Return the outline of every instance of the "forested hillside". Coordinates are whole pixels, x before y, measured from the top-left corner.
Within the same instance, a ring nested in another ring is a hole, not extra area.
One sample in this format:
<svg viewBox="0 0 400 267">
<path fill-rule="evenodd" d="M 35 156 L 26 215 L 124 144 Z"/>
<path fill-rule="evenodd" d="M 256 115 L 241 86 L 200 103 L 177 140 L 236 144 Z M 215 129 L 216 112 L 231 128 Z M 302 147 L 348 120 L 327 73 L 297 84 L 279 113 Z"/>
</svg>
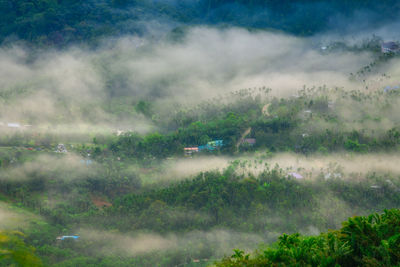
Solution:
<svg viewBox="0 0 400 267">
<path fill-rule="evenodd" d="M 33 0 L 15 1 L 0 0 L 0 266 L 188 266 L 399 266 L 400 152 L 400 68 L 399 1 L 241 0 Z"/>
<path fill-rule="evenodd" d="M 263 0 L 258 1 L 224 0 L 226 1 L 214 0 L 158 1 L 153 0 L 91 0 L 87 1 L 77 0 L 64 1 L 60 0 L 33 0 L 15 1 L 1 0 L 0 5 L 0 41 L 5 43 L 21 39 L 42 46 L 54 45 L 63 46 L 73 43 L 82 43 L 96 44 L 102 37 L 117 36 L 131 34 L 146 35 L 151 34 L 158 35 L 156 28 L 162 23 L 164 30 L 171 30 L 175 28 L 175 32 L 179 32 L 181 27 L 193 25 L 207 25 L 236 26 L 259 29 L 275 29 L 300 35 L 311 35 L 331 28 L 341 29 L 348 23 L 357 23 L 352 16 L 359 16 L 362 21 L 361 28 L 372 25 L 379 26 L 397 18 L 399 7 L 399 2 L 394 0 L 374 1 L 311 1 L 307 0 L 285 1 Z"/>
<path fill-rule="evenodd" d="M 70 143 L 67 147 L 68 153 L 54 153 L 52 145 L 29 133 L 10 135 L 1 142 L 14 146 L 2 151 L 1 193 L 8 204 L 27 208 L 44 219 L 43 223 L 30 223 L 26 231 L 28 244 L 36 246 L 36 253 L 46 265 L 71 266 L 97 264 L 110 267 L 117 259 L 120 266 L 139 266 L 192 264 L 199 259 L 201 264 L 209 264 L 228 253 L 227 248 L 254 248 L 261 242 L 272 242 L 278 233 L 294 233 L 300 231 L 308 234 L 337 228 L 342 220 L 354 214 L 364 214 L 400 206 L 398 171 L 396 167 L 398 145 L 400 136 L 397 127 L 384 128 L 378 116 L 388 117 L 397 106 L 389 103 L 397 103 L 398 92 L 364 94 L 360 92 L 345 92 L 323 88 L 300 91 L 298 96 L 287 99 L 269 98 L 270 91 L 261 88 L 237 93 L 226 106 L 212 101 L 178 115 L 164 122 L 167 127 L 158 133 L 142 134 L 127 132 L 120 135 L 98 135 L 86 144 Z M 353 106 L 366 101 L 373 106 L 385 101 L 386 109 L 375 113 L 373 120 L 367 112 L 358 121 L 359 125 L 370 126 L 372 122 L 380 126 L 380 130 L 372 132 L 365 128 L 347 131 L 349 117 L 340 117 L 339 112 L 351 102 Z M 206 143 L 216 138 L 224 140 L 225 145 L 216 150 L 199 152 L 185 157 L 182 148 Z M 253 145 L 239 142 L 243 131 L 258 141 Z M 57 235 L 79 234 L 79 240 L 56 240 Z M 219 159 L 218 170 L 210 171 L 213 162 Z M 297 153 L 279 158 L 283 152 Z M 323 131 L 312 125 L 325 125 Z M 333 107 L 327 97 L 335 99 Z M 318 157 L 318 168 L 312 167 Z M 386 162 L 383 170 L 378 162 Z M 128 244 L 126 248 L 120 247 L 119 243 Z M 144 247 L 130 245 L 138 242 Z M 264 103 L 270 103 L 266 111 Z M 371 167 L 359 167 L 364 163 Z"/>
</svg>

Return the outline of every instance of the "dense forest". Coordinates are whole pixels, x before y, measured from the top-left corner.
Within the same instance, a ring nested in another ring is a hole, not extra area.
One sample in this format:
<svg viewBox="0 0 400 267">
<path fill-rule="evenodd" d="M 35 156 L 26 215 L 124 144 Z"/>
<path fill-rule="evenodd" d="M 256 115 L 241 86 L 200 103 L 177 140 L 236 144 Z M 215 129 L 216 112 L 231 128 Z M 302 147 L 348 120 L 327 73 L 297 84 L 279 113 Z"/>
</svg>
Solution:
<svg viewBox="0 0 400 267">
<path fill-rule="evenodd" d="M 342 119 L 338 114 L 342 106 L 367 101 L 376 105 L 385 101 L 387 110 L 379 112 L 382 117 L 392 113 L 390 103 L 397 103 L 398 92 L 364 94 L 360 92 L 345 92 L 335 89 L 331 92 L 325 88 L 302 90 L 298 96 L 286 99 L 271 98 L 269 89 L 246 90 L 233 94 L 232 100 L 225 105 L 210 101 L 169 119 L 159 133 L 141 134 L 129 132 L 118 135 L 96 135 L 91 142 L 67 144 L 68 153 L 55 153 L 50 134 L 41 138 L 28 132 L 17 134 L 8 132 L 1 142 L 15 147 L 4 147 L 2 156 L 1 192 L 5 201 L 39 215 L 41 219 L 29 219 L 25 242 L 36 247 L 36 255 L 40 257 L 45 265 L 74 266 L 98 265 L 111 267 L 117 259 L 120 266 L 142 266 L 192 264 L 210 264 L 228 252 L 219 241 L 230 247 L 253 247 L 261 242 L 273 242 L 276 233 L 294 233 L 300 230 L 308 235 L 320 230 L 336 229 L 342 220 L 353 214 L 364 214 L 400 206 L 398 171 L 387 167 L 387 171 L 365 170 L 349 170 L 334 161 L 347 156 L 350 163 L 359 157 L 361 161 L 374 161 L 365 157 L 373 154 L 377 159 L 386 153 L 395 153 L 388 161 L 395 160 L 400 136 L 398 128 L 392 127 L 373 132 L 366 129 L 345 131 L 348 117 Z M 188 165 L 205 164 L 200 161 L 209 158 L 206 166 L 216 158 L 231 157 L 223 169 L 189 173 L 178 179 L 171 169 L 181 161 Z M 285 160 L 274 164 L 273 160 L 283 152 L 306 157 L 312 163 L 312 155 L 316 154 L 319 160 L 327 158 L 322 169 L 307 169 L 306 165 L 284 166 Z M 215 150 L 199 152 L 184 158 L 183 147 L 206 143 L 217 138 L 224 140 L 225 145 Z M 118 242 L 127 243 L 142 242 L 150 247 L 134 252 L 111 250 Z M 80 233 L 80 240 L 55 240 L 56 235 Z M 254 145 L 239 142 L 247 128 L 247 136 L 258 140 Z M 371 115 L 365 113 L 358 123 L 370 125 Z M 289 175 L 294 172 L 300 172 L 306 179 L 297 179 Z M 328 123 L 323 131 L 309 125 Z M 170 247 L 154 254 L 153 246 Z M 328 95 L 336 98 L 334 106 L 329 105 Z M 236 257 L 222 263 L 235 265 Z M 248 260 L 244 255 L 238 254 L 243 261 Z M 371 120 L 379 124 L 378 116 Z M 295 235 L 296 242 L 304 242 Z M 67 137 L 53 136 L 54 140 Z M 264 103 L 270 103 L 266 111 Z"/>
<path fill-rule="evenodd" d="M 0 0 L 0 266 L 284 266 L 398 266 L 400 262 L 400 167 L 400 85 L 399 2 L 394 0 L 376 1 L 343 0 L 339 1 L 211 0 L 88 0 L 35 0 L 13 1 Z"/>
<path fill-rule="evenodd" d="M 176 33 L 180 32 L 185 26 L 194 25 L 206 25 L 237 26 L 258 29 L 275 29 L 300 35 L 309 35 L 329 29 L 335 28 L 340 29 L 347 23 L 356 23 L 356 21 L 351 22 L 351 18 L 355 15 L 360 15 L 360 20 L 368 18 L 369 25 L 382 25 L 398 17 L 399 2 L 394 0 L 374 1 L 321 1 L 299 0 L 294 1 L 256 0 L 252 1 L 230 0 L 223 1 L 217 0 L 158 1 L 154 0 L 92 0 L 88 1 L 76 0 L 41 0 L 13 1 L 1 0 L 0 5 L 0 11 L 2 15 L 0 19 L 0 41 L 7 43 L 17 40 L 23 40 L 42 46 L 62 46 L 77 42 L 96 44 L 101 37 L 135 34 L 141 35 L 156 34 L 151 28 L 152 23 L 160 24 Z"/>
</svg>

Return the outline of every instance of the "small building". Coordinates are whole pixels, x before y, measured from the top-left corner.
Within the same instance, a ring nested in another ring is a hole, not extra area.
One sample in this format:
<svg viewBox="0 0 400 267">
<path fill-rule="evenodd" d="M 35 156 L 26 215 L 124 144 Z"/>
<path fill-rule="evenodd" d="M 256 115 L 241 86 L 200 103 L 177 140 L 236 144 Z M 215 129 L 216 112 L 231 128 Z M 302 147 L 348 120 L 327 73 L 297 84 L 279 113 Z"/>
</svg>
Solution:
<svg viewBox="0 0 400 267">
<path fill-rule="evenodd" d="M 60 153 L 66 153 L 68 152 L 64 144 L 58 144 L 55 152 Z"/>
<path fill-rule="evenodd" d="M 392 91 L 396 91 L 400 89 L 400 86 L 398 85 L 396 86 L 387 86 L 384 88 L 384 92 L 387 93 Z"/>
<path fill-rule="evenodd" d="M 256 139 L 254 138 L 246 138 L 242 140 L 242 144 L 252 146 L 256 144 Z"/>
<path fill-rule="evenodd" d="M 81 236 L 76 235 L 72 235 L 70 236 L 60 236 L 55 239 L 59 240 L 63 240 L 70 239 L 76 240 Z"/>
<path fill-rule="evenodd" d="M 303 179 L 303 176 L 300 174 L 295 172 L 291 172 L 289 173 L 288 174 L 288 178 L 291 177 L 298 179 Z"/>
<path fill-rule="evenodd" d="M 209 142 L 205 145 L 201 145 L 197 147 L 190 147 L 184 148 L 185 152 L 185 154 L 191 154 L 195 152 L 200 152 L 204 150 L 212 151 L 223 146 L 223 140 L 215 140 Z"/>
<path fill-rule="evenodd" d="M 12 128 L 19 128 L 22 126 L 18 123 L 7 123 L 7 127 Z"/>
<path fill-rule="evenodd" d="M 335 173 L 327 172 L 329 173 L 324 174 L 324 178 L 327 179 L 335 178 L 336 179 L 342 178 L 342 174 L 340 173 Z"/>
<path fill-rule="evenodd" d="M 184 150 L 185 155 L 189 156 L 193 154 L 194 153 L 195 153 L 199 152 L 199 148 L 197 147 L 185 147 Z"/>
<path fill-rule="evenodd" d="M 215 141 L 211 141 L 207 143 L 207 145 L 216 147 L 223 146 L 223 140 L 213 140 Z"/>
<path fill-rule="evenodd" d="M 207 143 L 206 148 L 206 149 L 210 150 L 214 150 L 223 146 L 223 140 L 213 140 L 215 141 L 211 141 Z"/>
<path fill-rule="evenodd" d="M 384 53 L 396 53 L 400 52 L 400 45 L 396 42 L 391 41 L 389 42 L 385 42 L 381 44 L 381 52 Z"/>
</svg>

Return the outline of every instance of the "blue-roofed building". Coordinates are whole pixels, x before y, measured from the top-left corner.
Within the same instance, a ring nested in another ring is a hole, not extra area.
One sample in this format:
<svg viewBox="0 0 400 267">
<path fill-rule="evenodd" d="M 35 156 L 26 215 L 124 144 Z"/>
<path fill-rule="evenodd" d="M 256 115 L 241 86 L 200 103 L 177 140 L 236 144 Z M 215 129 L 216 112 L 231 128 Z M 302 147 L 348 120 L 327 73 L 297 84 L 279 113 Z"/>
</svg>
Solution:
<svg viewBox="0 0 400 267">
<path fill-rule="evenodd" d="M 213 140 L 215 141 L 211 141 L 207 143 L 207 146 L 210 148 L 215 149 L 215 148 L 223 146 L 223 140 Z"/>
<path fill-rule="evenodd" d="M 60 236 L 55 239 L 59 240 L 63 240 L 70 239 L 76 240 L 81 236 L 75 235 L 71 235 L 73 236 Z"/>
</svg>

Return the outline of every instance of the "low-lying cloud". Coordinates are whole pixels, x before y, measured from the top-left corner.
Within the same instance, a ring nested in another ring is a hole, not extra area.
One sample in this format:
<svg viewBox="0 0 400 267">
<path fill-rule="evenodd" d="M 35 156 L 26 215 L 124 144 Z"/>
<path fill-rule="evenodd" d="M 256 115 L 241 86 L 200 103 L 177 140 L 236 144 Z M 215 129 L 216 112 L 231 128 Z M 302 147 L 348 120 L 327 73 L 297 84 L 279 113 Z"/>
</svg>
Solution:
<svg viewBox="0 0 400 267">
<path fill-rule="evenodd" d="M 207 156 L 209 157 L 199 157 L 182 159 L 174 160 L 167 160 L 165 163 L 165 167 L 160 175 L 160 180 L 178 180 L 187 178 L 191 176 L 199 174 L 201 172 L 216 170 L 222 170 L 229 166 L 230 159 L 225 157 Z"/>
<path fill-rule="evenodd" d="M 314 179 L 318 177 L 333 178 L 339 178 L 352 180 L 355 179 L 364 179 L 370 174 L 374 173 L 384 175 L 391 175 L 393 180 L 400 172 L 400 168 L 397 163 L 400 158 L 399 153 L 373 153 L 365 154 L 343 153 L 335 153 L 328 155 L 311 155 L 307 156 L 299 154 L 287 153 L 279 153 L 269 159 L 259 160 L 259 156 L 241 159 L 242 163 L 237 170 L 240 173 L 252 173 L 257 174 L 262 172 L 267 169 L 277 167 L 288 173 L 292 172 L 296 172 L 308 179 Z"/>
<path fill-rule="evenodd" d="M 14 230 L 23 228 L 27 228 L 30 226 L 29 223 L 39 218 L 40 217 L 36 215 L 25 210 L 16 208 L 9 205 L 4 202 L 0 202 L 0 229 Z"/>
<path fill-rule="evenodd" d="M 322 53 L 319 47 L 315 47 L 313 39 L 293 37 L 289 35 L 260 31 L 251 32 L 240 28 L 219 29 L 203 27 L 194 27 L 188 29 L 179 41 L 172 41 L 167 38 L 155 42 L 145 37 L 123 37 L 107 42 L 95 50 L 78 47 L 73 47 L 60 51 L 38 51 L 34 53 L 22 47 L 1 47 L 0 52 L 1 66 L 0 81 L 0 119 L 5 122 L 16 121 L 23 123 L 49 126 L 59 124 L 69 125 L 71 129 L 76 125 L 96 125 L 135 130 L 151 128 L 153 123 L 135 111 L 134 104 L 141 100 L 157 100 L 156 110 L 162 110 L 166 103 L 177 102 L 185 105 L 240 89 L 266 86 L 272 88 L 273 95 L 284 96 L 291 95 L 305 85 L 312 86 L 344 87 L 349 90 L 363 88 L 363 83 L 349 80 L 349 73 L 354 73 L 374 59 L 370 52 L 333 51 L 329 53 Z M 393 63 L 388 72 L 396 69 L 397 63 Z"/>
<path fill-rule="evenodd" d="M 13 159 L 8 168 L 2 171 L 0 175 L 0 179 L 7 181 L 24 181 L 34 179 L 46 179 L 64 180 L 83 179 L 91 176 L 95 173 L 97 164 L 94 161 L 90 160 L 90 165 L 87 163 L 89 159 L 85 158 L 69 153 L 65 155 L 61 154 L 56 155 L 54 151 L 55 155 L 43 154 L 38 156 L 32 161 L 18 162 L 18 159 Z"/>
<path fill-rule="evenodd" d="M 277 237 L 277 233 L 267 233 L 263 235 L 240 232 L 224 229 L 205 231 L 191 231 L 183 234 L 169 233 L 162 235 L 155 233 L 144 232 L 124 233 L 125 234 L 86 229 L 80 229 L 79 231 L 82 241 L 91 241 L 92 246 L 87 248 L 93 250 L 102 255 L 113 254 L 120 254 L 130 256 L 135 256 L 153 252 L 175 252 L 184 248 L 193 255 L 189 255 L 194 259 L 201 257 L 202 255 L 211 256 L 217 258 L 230 254 L 233 249 L 239 247 L 248 251 L 256 248 L 259 244 L 272 241 Z"/>
</svg>

